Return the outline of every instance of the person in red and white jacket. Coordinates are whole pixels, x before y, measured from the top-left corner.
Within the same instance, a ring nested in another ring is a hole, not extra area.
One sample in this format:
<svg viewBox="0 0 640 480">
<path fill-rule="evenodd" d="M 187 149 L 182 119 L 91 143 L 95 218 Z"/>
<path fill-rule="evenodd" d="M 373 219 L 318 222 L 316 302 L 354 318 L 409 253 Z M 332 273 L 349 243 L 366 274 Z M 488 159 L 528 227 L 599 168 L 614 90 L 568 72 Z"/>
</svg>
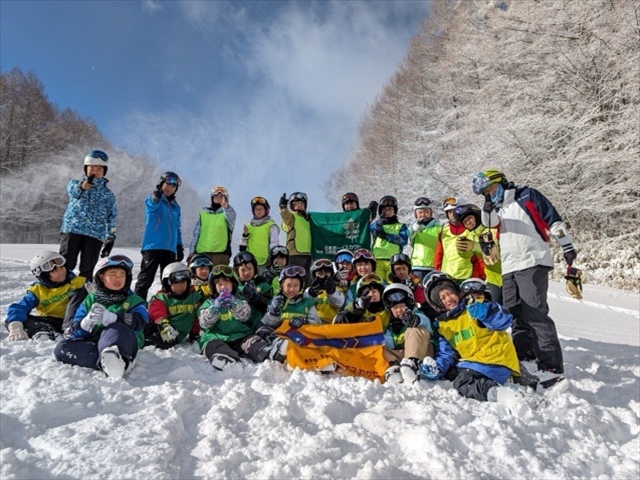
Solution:
<svg viewBox="0 0 640 480">
<path fill-rule="evenodd" d="M 485 196 L 481 221 L 486 227 L 498 227 L 503 279 L 503 304 L 515 317 L 512 333 L 513 339 L 519 359 L 527 361 L 538 360 L 538 370 L 559 373 L 564 372 L 562 351 L 554 322 L 549 316 L 549 308 L 547 300 L 548 284 L 548 273 L 553 269 L 554 263 L 549 243 L 551 236 L 562 247 L 567 265 L 571 266 L 578 256 L 567 228 L 561 217 L 549 200 L 541 192 L 526 186 L 518 186 L 508 181 L 503 173 L 496 170 L 484 170 L 473 178 L 473 192 Z"/>
</svg>

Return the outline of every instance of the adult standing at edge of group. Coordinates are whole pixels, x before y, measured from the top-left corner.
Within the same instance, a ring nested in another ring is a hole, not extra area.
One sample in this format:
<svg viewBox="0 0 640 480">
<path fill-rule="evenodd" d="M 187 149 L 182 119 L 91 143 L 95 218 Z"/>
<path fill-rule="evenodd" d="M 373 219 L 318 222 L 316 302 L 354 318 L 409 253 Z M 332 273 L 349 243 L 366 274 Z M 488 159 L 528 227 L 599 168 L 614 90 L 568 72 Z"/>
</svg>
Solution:
<svg viewBox="0 0 640 480">
<path fill-rule="evenodd" d="M 181 183 L 181 179 L 176 173 L 168 171 L 161 175 L 160 180 L 153 192 L 145 201 L 146 213 L 145 228 L 141 247 L 142 259 L 139 275 L 135 287 L 135 293 L 145 300 L 159 267 L 161 276 L 165 267 L 171 263 L 183 261 L 184 252 L 181 228 L 181 208 L 177 202 L 176 195 Z"/>
<path fill-rule="evenodd" d="M 231 254 L 231 241 L 236 219 L 236 212 L 229 204 L 229 192 L 224 186 L 215 186 L 210 192 L 211 206 L 203 209 L 200 213 L 199 218 L 194 229 L 187 264 L 195 254 L 205 254 L 211 261 L 213 266 L 220 265 L 229 265 Z"/>
<path fill-rule="evenodd" d="M 67 186 L 69 201 L 63 217 L 61 228 L 60 254 L 65 258 L 65 265 L 69 271 L 74 271 L 80 254 L 79 275 L 91 282 L 94 268 L 99 258 L 109 256 L 114 244 L 116 236 L 116 223 L 117 211 L 115 194 L 107 187 L 108 154 L 101 150 L 92 150 L 85 156 L 83 164 L 84 176 L 82 180 L 71 179 Z"/>
<path fill-rule="evenodd" d="M 288 200 L 285 192 L 279 200 L 279 209 L 282 220 L 282 229 L 286 234 L 286 246 L 289 253 L 289 259 L 288 264 L 302 267 L 305 269 L 307 283 L 310 278 L 311 256 L 311 231 L 310 218 L 307 211 L 308 205 L 308 198 L 305 192 L 295 192 L 290 195 Z"/>
<path fill-rule="evenodd" d="M 499 243 L 502 265 L 503 287 L 503 304 L 515 317 L 512 334 L 519 360 L 538 361 L 538 370 L 560 374 L 564 372 L 563 357 L 554 321 L 548 316 L 549 308 L 547 301 L 548 285 L 548 275 L 554 265 L 548 237 L 553 236 L 562 249 L 566 263 L 571 266 L 578 255 L 566 226 L 550 201 L 538 191 L 527 186 L 518 186 L 508 181 L 502 172 L 493 169 L 480 172 L 474 177 L 472 184 L 474 193 L 485 196 L 482 214 L 482 222 L 486 227 L 499 227 Z"/>
</svg>

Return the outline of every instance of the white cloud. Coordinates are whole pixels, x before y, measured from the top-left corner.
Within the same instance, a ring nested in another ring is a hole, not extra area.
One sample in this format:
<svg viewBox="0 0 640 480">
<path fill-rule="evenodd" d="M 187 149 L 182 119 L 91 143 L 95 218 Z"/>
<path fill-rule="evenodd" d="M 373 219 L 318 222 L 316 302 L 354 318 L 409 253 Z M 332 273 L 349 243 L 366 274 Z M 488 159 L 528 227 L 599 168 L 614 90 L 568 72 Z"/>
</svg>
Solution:
<svg viewBox="0 0 640 480">
<path fill-rule="evenodd" d="M 164 9 L 163 5 L 159 1 L 153 0 L 142 0 L 143 10 L 152 14 L 153 14 L 159 11 L 163 11 Z"/>
</svg>

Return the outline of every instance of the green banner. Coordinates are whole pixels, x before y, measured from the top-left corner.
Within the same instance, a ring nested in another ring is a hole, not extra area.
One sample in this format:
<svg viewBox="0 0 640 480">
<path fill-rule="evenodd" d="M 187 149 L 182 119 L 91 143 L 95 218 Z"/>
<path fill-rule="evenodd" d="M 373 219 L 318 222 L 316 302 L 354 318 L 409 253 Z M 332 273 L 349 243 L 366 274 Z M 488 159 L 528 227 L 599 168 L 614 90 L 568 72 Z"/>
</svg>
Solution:
<svg viewBox="0 0 640 480">
<path fill-rule="evenodd" d="M 371 249 L 371 238 L 369 229 L 370 209 L 358 209 L 345 212 L 309 212 L 311 229 L 312 245 L 311 254 L 313 259 L 326 258 L 333 260 L 336 253 L 341 249 L 347 249 L 353 251 L 359 248 Z"/>
</svg>

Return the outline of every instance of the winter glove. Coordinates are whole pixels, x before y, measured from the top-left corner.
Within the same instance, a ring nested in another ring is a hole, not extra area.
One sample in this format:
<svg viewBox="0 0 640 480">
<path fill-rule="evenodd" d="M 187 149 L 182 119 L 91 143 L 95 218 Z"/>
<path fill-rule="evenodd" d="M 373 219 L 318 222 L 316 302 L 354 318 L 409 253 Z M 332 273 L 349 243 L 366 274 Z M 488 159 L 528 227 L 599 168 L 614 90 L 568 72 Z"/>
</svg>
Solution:
<svg viewBox="0 0 640 480">
<path fill-rule="evenodd" d="M 422 376 L 430 380 L 437 380 L 441 379 L 443 375 L 436 363 L 435 359 L 429 357 L 425 357 L 422 364 L 420 369 Z"/>
<path fill-rule="evenodd" d="M 369 203 L 368 208 L 370 210 L 371 214 L 370 214 L 372 218 L 376 216 L 379 204 L 374 200 Z"/>
<path fill-rule="evenodd" d="M 406 309 L 400 316 L 400 320 L 401 320 L 403 324 L 409 328 L 413 328 L 419 326 L 420 322 L 420 318 L 416 315 L 410 309 Z"/>
<path fill-rule="evenodd" d="M 245 297 L 250 301 L 252 301 L 252 302 L 257 300 L 259 296 L 259 294 L 253 281 L 248 281 L 244 286 L 242 292 Z"/>
<path fill-rule="evenodd" d="M 109 256 L 113 248 L 114 244 L 115 238 L 107 238 L 104 243 L 100 255 L 101 259 Z"/>
<path fill-rule="evenodd" d="M 200 325 L 203 329 L 207 329 L 213 326 L 219 320 L 220 314 L 220 308 L 214 303 L 207 308 L 199 312 L 199 321 Z"/>
<path fill-rule="evenodd" d="M 424 229 L 424 225 L 420 222 L 422 221 L 416 221 L 412 223 L 411 226 L 412 231 L 416 232 L 420 232 Z"/>
<path fill-rule="evenodd" d="M 177 262 L 181 262 L 184 258 L 184 249 L 183 245 L 178 244 L 176 248 L 176 260 Z"/>
<path fill-rule="evenodd" d="M 324 283 L 325 283 L 324 278 L 315 278 L 307 291 L 309 295 L 310 296 L 314 298 L 318 297 L 319 294 L 324 290 L 325 290 Z"/>
<path fill-rule="evenodd" d="M 582 299 L 582 271 L 579 269 L 574 267 L 568 266 L 567 271 L 565 276 L 566 284 L 565 284 L 567 292 L 574 298 L 578 299 Z"/>
<path fill-rule="evenodd" d="M 222 309 L 229 309 L 231 306 L 233 300 L 231 292 L 225 288 L 220 293 L 216 300 L 218 306 Z"/>
<path fill-rule="evenodd" d="M 261 338 L 266 341 L 269 341 L 272 337 L 274 330 L 272 327 L 266 326 L 260 326 L 255 332 L 255 334 Z"/>
<path fill-rule="evenodd" d="M 100 318 L 95 315 L 91 313 L 90 313 L 82 319 L 80 323 L 80 328 L 85 331 L 87 332 L 91 332 L 95 326 L 99 324 L 99 320 L 101 317 Z"/>
<path fill-rule="evenodd" d="M 487 232 L 479 236 L 479 245 L 483 255 L 483 260 L 486 265 L 494 265 L 500 262 L 500 257 L 499 253 L 498 248 L 491 232 Z"/>
<path fill-rule="evenodd" d="M 366 295 L 362 295 L 355 300 L 354 305 L 354 306 L 357 310 L 366 311 L 369 306 L 370 306 L 371 302 L 371 298 L 368 294 L 368 291 Z"/>
<path fill-rule="evenodd" d="M 383 224 L 380 222 L 381 218 L 378 218 L 378 219 L 371 223 L 371 231 L 374 236 L 378 237 L 382 235 L 383 231 Z"/>
<path fill-rule="evenodd" d="M 345 281 L 347 280 L 349 275 L 349 271 L 346 269 L 343 269 L 339 270 L 338 274 L 340 277 L 340 282 Z"/>
<path fill-rule="evenodd" d="M 153 193 L 153 197 L 155 197 L 156 202 L 160 200 L 162 197 L 163 193 L 162 188 L 163 182 L 159 182 L 161 183 L 157 184 Z"/>
<path fill-rule="evenodd" d="M 572 266 L 577 257 L 577 253 L 575 249 L 572 244 L 567 244 L 562 247 L 563 249 L 563 254 L 566 264 L 570 267 Z"/>
<path fill-rule="evenodd" d="M 247 246 L 245 245 L 239 245 L 239 247 L 238 247 L 240 252 L 244 252 L 247 251 Z"/>
<path fill-rule="evenodd" d="M 170 343 L 174 341 L 178 338 L 179 332 L 170 324 L 169 320 L 165 318 L 159 322 L 159 333 L 162 341 L 166 343 Z"/>
<path fill-rule="evenodd" d="M 247 300 L 238 300 L 233 303 L 231 310 L 234 317 L 240 322 L 244 323 L 250 320 L 251 314 L 251 308 Z"/>
<path fill-rule="evenodd" d="M 297 329 L 307 323 L 307 320 L 303 317 L 301 317 L 297 316 L 299 317 L 294 317 L 289 320 L 289 324 L 291 328 Z"/>
<path fill-rule="evenodd" d="M 279 317 L 281 313 L 284 306 L 285 301 L 285 297 L 281 294 L 277 294 L 272 300 L 270 304 L 267 309 L 267 313 L 272 316 Z"/>
<path fill-rule="evenodd" d="M 325 290 L 328 295 L 335 293 L 337 285 L 338 285 L 341 279 L 341 278 L 338 274 L 337 277 L 333 275 L 325 279 L 325 285 L 324 283 Z"/>
<path fill-rule="evenodd" d="M 287 196 L 284 192 L 279 201 L 279 208 L 282 209 L 286 209 L 288 205 Z"/>
<path fill-rule="evenodd" d="M 491 213 L 494 209 L 494 205 L 489 194 L 484 196 L 485 199 L 482 210 L 487 213 Z"/>
<path fill-rule="evenodd" d="M 458 237 L 456 240 L 456 247 L 459 252 L 463 253 L 472 251 L 474 247 L 474 243 L 472 240 L 462 237 Z"/>
<path fill-rule="evenodd" d="M 19 321 L 13 321 L 8 324 L 9 336 L 7 341 L 13 342 L 15 341 L 28 340 L 28 333 L 24 330 L 23 323 Z"/>
<path fill-rule="evenodd" d="M 81 183 L 81 189 L 84 190 L 88 190 L 92 188 L 93 187 L 93 183 L 95 176 L 96 175 L 92 174 L 85 180 Z"/>
<path fill-rule="evenodd" d="M 98 303 L 92 305 L 90 310 L 89 315 L 95 322 L 95 324 L 101 324 L 107 326 L 111 324 L 116 322 L 118 318 L 116 314 L 107 310 L 104 306 Z"/>
<path fill-rule="evenodd" d="M 342 311 L 335 316 L 332 322 L 334 324 L 345 324 L 349 323 L 349 320 L 347 316 L 347 312 L 346 311 Z"/>
</svg>

